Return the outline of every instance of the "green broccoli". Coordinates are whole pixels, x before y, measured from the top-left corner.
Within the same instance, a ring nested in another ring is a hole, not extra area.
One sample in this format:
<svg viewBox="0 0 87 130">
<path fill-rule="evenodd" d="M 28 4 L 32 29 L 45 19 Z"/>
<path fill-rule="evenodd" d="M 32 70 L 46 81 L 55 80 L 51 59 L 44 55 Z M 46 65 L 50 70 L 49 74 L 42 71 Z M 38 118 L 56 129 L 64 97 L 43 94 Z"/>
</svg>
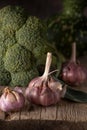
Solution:
<svg viewBox="0 0 87 130">
<path fill-rule="evenodd" d="M 9 85 L 9 84 L 11 80 L 11 75 L 9 71 L 8 73 L 8 71 L 4 69 L 0 69 L 0 85 Z"/>
<path fill-rule="evenodd" d="M 16 44 L 14 45 L 8 49 L 4 58 L 4 64 L 6 69 L 11 72 L 16 72 L 24 70 L 29 70 L 31 67 L 31 53 L 28 51 L 30 50 L 28 50 L 22 46 L 18 44 Z"/>
<path fill-rule="evenodd" d="M 12 80 L 10 84 L 12 86 L 18 86 L 27 87 L 28 83 L 29 85 L 30 80 L 31 80 L 37 76 L 38 74 L 38 73 L 37 69 L 33 69 L 29 71 L 23 71 L 15 73 L 11 73 Z"/>
<path fill-rule="evenodd" d="M 0 70 L 4 70 L 5 69 L 4 66 L 4 62 L 1 56 L 0 58 Z"/>
<path fill-rule="evenodd" d="M 6 53 L 7 49 L 16 43 L 16 38 L 15 40 L 14 32 L 13 34 L 8 32 L 8 33 L 4 30 L 0 30 L 0 57 L 4 57 L 5 53 Z"/>
<path fill-rule="evenodd" d="M 55 49 L 51 46 L 49 44 L 46 40 L 42 39 L 42 40 L 39 45 L 38 43 L 35 48 L 34 48 L 32 53 L 33 53 L 35 58 L 38 59 L 45 54 L 47 54 L 48 51 L 53 52 L 55 55 L 55 50 L 54 52 Z"/>
<path fill-rule="evenodd" d="M 1 57 L 0 58 L 0 85 L 9 85 L 9 84 L 11 80 L 11 76 L 10 72 L 5 69 L 4 67 L 4 63 Z"/>
<path fill-rule="evenodd" d="M 59 60 L 59 55 L 58 58 L 55 50 L 48 42 L 46 37 L 46 33 L 47 29 L 45 23 L 43 25 L 43 22 L 38 18 L 34 16 L 30 16 L 22 28 L 19 29 L 16 33 L 16 38 L 19 44 L 25 47 L 31 51 L 32 49 L 32 54 L 33 54 L 36 60 L 36 65 L 37 67 L 43 64 L 45 64 L 45 60 L 47 52 L 49 51 L 53 53 L 54 57 L 56 57 L 56 59 L 53 65 L 53 66 L 57 66 L 57 57 Z M 63 62 L 64 60 L 65 59 L 61 60 Z M 26 38 L 25 36 L 26 34 Z"/>
<path fill-rule="evenodd" d="M 4 44 L 2 43 L 0 46 L 0 58 L 3 58 L 6 52 L 6 48 Z"/>
<path fill-rule="evenodd" d="M 16 31 L 25 23 L 26 19 L 26 15 L 24 9 L 18 6 L 9 6 L 11 5 L 7 6 L 1 9 L 0 12 L 0 20 L 3 30 L 5 29 L 5 30 L 9 31 L 13 32 L 11 31 Z"/>
<path fill-rule="evenodd" d="M 43 40 L 46 36 L 45 32 L 46 34 L 46 27 L 44 23 L 38 18 L 34 16 L 30 16 L 27 20 L 25 24 L 23 24 L 25 25 L 21 27 L 23 28 L 21 28 L 16 32 L 16 36 L 18 43 L 24 46 L 30 50 L 30 51 L 34 49 L 37 45 L 38 43 L 38 45 L 42 43 Z"/>
<path fill-rule="evenodd" d="M 52 56 L 53 58 L 52 62 L 53 66 L 56 66 L 57 65 L 57 61 L 58 57 L 56 56 L 54 55 L 56 55 L 55 50 L 52 46 L 48 45 L 50 44 L 46 42 L 48 41 L 42 41 L 41 43 L 43 44 L 38 45 L 37 43 L 37 45 L 33 50 L 33 52 L 32 52 L 34 56 L 36 59 L 36 64 L 37 66 L 43 64 L 44 65 L 45 64 L 47 52 L 52 52 L 53 56 Z"/>
<path fill-rule="evenodd" d="M 22 86 L 27 86 L 30 80 L 35 77 L 40 75 L 40 69 L 41 65 L 45 66 L 46 55 L 48 51 L 52 52 L 53 54 L 53 64 L 52 66 L 55 70 L 57 66 L 58 68 L 58 63 L 63 61 L 63 58 L 60 57 L 59 54 L 57 54 L 55 50 L 48 42 L 46 34 L 47 30 L 47 26 L 45 22 L 42 20 L 34 16 L 27 16 L 23 8 L 16 6 L 6 6 L 0 10 L 0 53 L 0 80 L 4 81 L 5 82 L 1 83 L 0 84 L 6 85 L 17 86 L 15 85 Z M 5 74 L 4 72 L 6 72 L 6 76 Z M 3 78 L 4 80 L 1 79 Z"/>
</svg>

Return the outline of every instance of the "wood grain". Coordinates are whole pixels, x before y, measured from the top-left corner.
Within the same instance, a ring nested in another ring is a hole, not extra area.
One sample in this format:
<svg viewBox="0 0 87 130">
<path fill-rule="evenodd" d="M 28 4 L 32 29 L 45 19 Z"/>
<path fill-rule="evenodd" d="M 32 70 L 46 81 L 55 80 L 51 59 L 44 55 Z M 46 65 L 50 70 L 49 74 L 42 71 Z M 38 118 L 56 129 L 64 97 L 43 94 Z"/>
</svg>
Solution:
<svg viewBox="0 0 87 130">
<path fill-rule="evenodd" d="M 87 105 L 86 104 L 72 103 L 74 102 L 70 103 L 72 102 L 66 102 L 68 101 L 62 103 L 58 106 L 57 113 L 57 120 L 63 120 L 72 122 L 76 122 L 83 121 L 81 122 L 86 121 L 87 121 Z"/>
<path fill-rule="evenodd" d="M 42 107 L 41 116 L 41 120 L 56 120 L 56 117 L 57 105 L 53 105 L 55 106 L 46 107 Z"/>
<path fill-rule="evenodd" d="M 0 112 L 0 120 L 4 120 L 5 118 L 5 113 L 1 111 Z"/>
</svg>

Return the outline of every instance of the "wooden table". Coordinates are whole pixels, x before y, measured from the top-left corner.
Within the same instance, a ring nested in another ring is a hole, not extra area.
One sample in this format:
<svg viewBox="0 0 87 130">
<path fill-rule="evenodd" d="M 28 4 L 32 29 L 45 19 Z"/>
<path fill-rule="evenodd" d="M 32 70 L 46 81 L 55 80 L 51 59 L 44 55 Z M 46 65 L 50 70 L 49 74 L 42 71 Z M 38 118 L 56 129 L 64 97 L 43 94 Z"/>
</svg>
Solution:
<svg viewBox="0 0 87 130">
<path fill-rule="evenodd" d="M 87 104 L 86 104 L 71 102 L 67 100 L 62 99 L 61 102 L 53 106 L 48 107 L 44 107 L 38 106 L 32 104 L 32 105 L 28 103 L 22 111 L 20 112 L 11 113 L 7 114 L 3 112 L 0 111 L 0 130 L 12 130 L 16 129 L 25 130 L 37 130 L 35 129 L 42 130 L 47 130 L 45 129 L 54 130 L 79 130 L 87 130 Z M 87 92 L 87 83 L 82 86 L 78 88 L 82 90 L 86 92 Z M 87 57 L 84 58 L 81 60 L 84 64 L 87 68 L 87 63 L 83 61 L 87 61 Z"/>
</svg>

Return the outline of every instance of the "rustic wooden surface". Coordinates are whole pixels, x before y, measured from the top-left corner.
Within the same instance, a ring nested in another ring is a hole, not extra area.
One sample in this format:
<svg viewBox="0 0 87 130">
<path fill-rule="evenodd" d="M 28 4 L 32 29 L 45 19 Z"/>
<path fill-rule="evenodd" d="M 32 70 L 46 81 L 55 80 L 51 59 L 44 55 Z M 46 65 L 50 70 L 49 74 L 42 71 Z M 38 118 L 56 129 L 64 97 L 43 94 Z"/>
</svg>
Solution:
<svg viewBox="0 0 87 130">
<path fill-rule="evenodd" d="M 74 102 L 64 101 L 60 101 L 62 102 L 54 106 L 47 107 L 43 107 L 34 105 L 30 105 L 28 109 L 24 109 L 20 112 L 9 113 L 7 114 L 3 112 L 0 112 L 0 119 L 7 121 L 18 120 L 43 120 L 58 121 L 62 121 L 77 122 L 83 122 L 87 121 L 87 104 L 73 103 Z"/>
<path fill-rule="evenodd" d="M 0 111 L 0 130 L 3 130 L 7 128 L 6 126 L 10 126 L 13 130 L 12 126 L 13 127 L 15 128 L 18 127 L 13 124 L 17 123 L 21 130 L 25 130 L 25 127 L 23 127 L 23 124 L 27 126 L 27 123 L 31 125 L 28 125 L 29 128 L 35 129 L 35 124 L 37 127 L 37 129 L 44 129 L 44 125 L 46 130 L 46 128 L 48 128 L 52 127 L 56 130 L 56 128 L 59 128 L 61 130 L 61 128 L 65 130 L 75 130 L 75 129 L 87 130 L 87 104 L 71 102 L 67 100 L 62 99 L 61 102 L 55 105 L 49 107 L 45 107 L 37 106 L 33 104 L 25 103 L 27 104 L 23 109 L 23 110 L 19 112 L 9 113 L 5 113 Z M 87 91 L 87 83 L 85 84 L 78 89 L 85 91 L 86 93 Z M 85 59 L 82 58 L 81 62 L 87 67 L 87 57 L 83 58 Z M 2 125 L 5 124 L 7 125 Z M 46 124 L 47 122 L 47 126 Z M 34 127 L 33 125 L 34 123 Z M 51 127 L 50 125 L 51 123 Z M 10 128 L 8 129 L 10 130 Z"/>
</svg>

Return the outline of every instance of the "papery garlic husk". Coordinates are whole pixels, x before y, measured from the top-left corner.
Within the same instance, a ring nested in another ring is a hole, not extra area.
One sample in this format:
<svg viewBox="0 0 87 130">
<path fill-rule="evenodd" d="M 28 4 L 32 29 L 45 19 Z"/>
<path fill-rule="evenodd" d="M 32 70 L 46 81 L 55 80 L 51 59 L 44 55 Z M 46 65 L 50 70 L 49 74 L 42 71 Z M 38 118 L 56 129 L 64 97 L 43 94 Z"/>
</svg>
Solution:
<svg viewBox="0 0 87 130">
<path fill-rule="evenodd" d="M 72 46 L 72 55 L 70 60 L 65 62 L 65 63 L 62 64 L 60 72 L 59 77 L 60 78 L 68 84 L 70 85 L 74 85 L 77 86 L 83 83 L 87 80 L 87 68 L 86 68 L 82 65 L 76 61 L 76 43 L 73 43 Z"/>
<path fill-rule="evenodd" d="M 25 103 L 25 99 L 22 93 L 20 93 L 14 90 L 12 90 L 8 87 L 6 87 L 3 92 L 3 93 L 0 98 L 0 109 L 5 112 L 7 112 L 18 111 L 22 109 Z"/>
<path fill-rule="evenodd" d="M 54 104 L 57 104 L 61 99 L 63 92 L 62 84 L 54 79 L 51 75 L 48 80 L 47 85 L 49 87 L 44 86 L 42 91 L 41 92 L 40 98 L 41 104 L 41 105 L 46 106 Z"/>
<path fill-rule="evenodd" d="M 41 105 L 44 106 L 48 106 L 54 104 L 55 104 L 60 101 L 62 93 L 62 87 L 61 83 L 60 83 L 54 79 L 53 78 L 50 74 L 49 76 L 49 72 L 51 64 L 52 59 L 52 55 L 49 51 L 47 54 L 47 56 L 45 68 L 44 74 L 42 76 L 34 78 L 35 79 L 31 80 L 27 88 L 26 89 L 25 94 L 27 99 L 31 102 L 35 104 Z"/>
</svg>

